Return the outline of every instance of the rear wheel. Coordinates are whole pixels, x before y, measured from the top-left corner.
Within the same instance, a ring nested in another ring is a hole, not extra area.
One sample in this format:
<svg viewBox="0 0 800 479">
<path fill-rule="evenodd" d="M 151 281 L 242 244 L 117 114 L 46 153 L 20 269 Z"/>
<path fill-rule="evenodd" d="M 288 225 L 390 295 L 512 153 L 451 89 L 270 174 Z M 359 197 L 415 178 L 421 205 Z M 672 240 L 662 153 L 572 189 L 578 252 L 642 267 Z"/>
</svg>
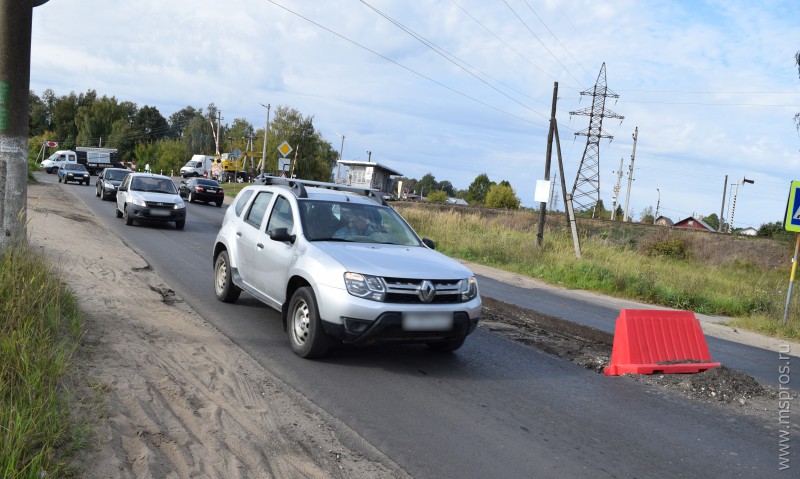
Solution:
<svg viewBox="0 0 800 479">
<path fill-rule="evenodd" d="M 330 339 L 325 332 L 322 325 L 313 291 L 310 287 L 302 287 L 297 290 L 292 297 L 289 307 L 289 318 L 288 333 L 292 350 L 301 357 L 310 359 L 323 356 L 328 350 L 330 343 Z"/>
<path fill-rule="evenodd" d="M 227 251 L 221 251 L 215 262 L 214 272 L 214 284 L 216 297 L 221 301 L 229 303 L 236 302 L 242 290 L 232 282 L 231 275 L 231 268 Z"/>
</svg>

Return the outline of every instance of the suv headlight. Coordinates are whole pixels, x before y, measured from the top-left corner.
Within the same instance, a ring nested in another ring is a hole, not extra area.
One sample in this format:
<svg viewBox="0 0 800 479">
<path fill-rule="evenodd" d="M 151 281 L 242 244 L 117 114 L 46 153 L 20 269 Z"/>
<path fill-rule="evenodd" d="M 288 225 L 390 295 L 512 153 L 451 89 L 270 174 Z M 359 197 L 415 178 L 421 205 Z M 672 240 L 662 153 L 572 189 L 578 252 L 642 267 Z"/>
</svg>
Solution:
<svg viewBox="0 0 800 479">
<path fill-rule="evenodd" d="M 181 197 L 177 198 L 176 197 L 176 202 L 174 206 L 174 209 L 181 209 L 185 208 L 185 204 Z"/>
<path fill-rule="evenodd" d="M 130 199 L 130 203 L 136 206 L 145 207 L 146 207 L 146 204 L 143 198 L 137 197 L 131 197 Z"/>
<path fill-rule="evenodd" d="M 477 281 L 475 277 L 471 277 L 461 281 L 461 300 L 464 302 L 474 299 L 478 294 Z"/>
<path fill-rule="evenodd" d="M 374 276 L 364 275 L 358 273 L 346 272 L 344 275 L 344 279 L 347 290 L 351 295 L 375 301 L 383 302 L 386 294 L 386 288 L 382 278 Z"/>
</svg>

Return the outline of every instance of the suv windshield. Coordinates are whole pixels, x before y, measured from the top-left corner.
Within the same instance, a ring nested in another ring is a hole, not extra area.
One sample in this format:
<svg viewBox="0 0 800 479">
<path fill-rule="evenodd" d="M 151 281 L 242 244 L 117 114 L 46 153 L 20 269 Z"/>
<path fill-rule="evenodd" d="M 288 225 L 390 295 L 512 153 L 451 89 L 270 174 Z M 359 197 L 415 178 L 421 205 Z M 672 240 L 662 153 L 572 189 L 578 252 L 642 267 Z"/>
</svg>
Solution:
<svg viewBox="0 0 800 479">
<path fill-rule="evenodd" d="M 412 246 L 418 246 L 420 242 L 416 235 L 399 215 L 391 208 L 382 206 L 365 204 L 355 204 L 348 202 L 338 202 L 307 200 L 299 201 L 301 208 L 301 217 L 306 238 L 310 241 L 340 241 L 393 244 Z"/>
</svg>

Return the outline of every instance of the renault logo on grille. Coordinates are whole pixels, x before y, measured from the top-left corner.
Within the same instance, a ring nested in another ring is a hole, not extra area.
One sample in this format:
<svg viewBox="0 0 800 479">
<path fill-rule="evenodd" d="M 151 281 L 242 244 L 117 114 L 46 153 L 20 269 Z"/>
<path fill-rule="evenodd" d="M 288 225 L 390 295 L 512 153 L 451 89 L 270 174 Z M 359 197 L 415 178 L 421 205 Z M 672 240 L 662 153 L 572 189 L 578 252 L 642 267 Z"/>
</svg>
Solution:
<svg viewBox="0 0 800 479">
<path fill-rule="evenodd" d="M 436 289 L 432 283 L 428 280 L 424 280 L 421 284 L 418 289 L 417 294 L 421 301 L 425 303 L 430 303 L 433 299 L 436 294 Z"/>
</svg>

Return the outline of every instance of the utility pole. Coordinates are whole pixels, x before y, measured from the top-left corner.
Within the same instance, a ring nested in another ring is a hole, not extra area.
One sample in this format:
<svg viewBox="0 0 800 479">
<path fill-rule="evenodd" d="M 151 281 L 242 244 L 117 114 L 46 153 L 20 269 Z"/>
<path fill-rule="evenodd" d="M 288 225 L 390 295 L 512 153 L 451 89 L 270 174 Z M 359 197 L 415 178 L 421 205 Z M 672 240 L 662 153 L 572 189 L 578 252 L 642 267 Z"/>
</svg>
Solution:
<svg viewBox="0 0 800 479">
<path fill-rule="evenodd" d="M 657 188 L 658 197 L 656 209 L 655 213 L 654 218 L 653 224 L 655 224 L 657 219 L 658 219 L 658 214 L 660 203 L 660 190 Z"/>
<path fill-rule="evenodd" d="M 343 146 L 345 138 L 345 135 L 342 135 L 342 138 L 340 148 L 340 154 L 338 164 L 336 180 L 336 183 L 340 183 L 341 163 L 343 159 Z"/>
<path fill-rule="evenodd" d="M 27 171 L 30 69 L 32 22 L 32 9 L 48 0 L 0 0 L 0 221 L 2 225 L 0 232 L 0 254 L 4 253 L 9 246 L 26 242 L 27 237 L 26 225 L 27 221 Z"/>
<path fill-rule="evenodd" d="M 724 185 L 722 199 L 722 204 L 721 208 L 719 221 L 718 232 L 723 232 L 725 222 L 724 219 L 725 196 L 727 189 L 728 175 L 725 175 Z"/>
<path fill-rule="evenodd" d="M 271 105 L 269 104 L 266 105 L 260 104 L 267 109 L 267 113 L 265 127 L 264 141 L 262 151 L 262 155 L 260 167 L 260 173 L 263 174 L 265 173 L 266 156 L 268 137 L 269 139 L 269 125 L 270 109 Z"/>
<path fill-rule="evenodd" d="M 551 193 L 550 197 L 549 206 L 548 207 L 550 211 L 554 211 L 555 209 L 555 204 L 557 200 L 558 196 L 556 188 L 553 186 L 551 186 Z M 555 173 L 554 176 L 553 180 L 553 184 L 554 186 L 557 181 L 558 177 L 558 173 Z"/>
<path fill-rule="evenodd" d="M 738 191 L 740 183 L 736 182 L 735 185 L 735 192 L 733 196 L 733 200 L 731 204 L 731 209 L 728 230 L 729 233 L 732 233 L 733 227 L 733 222 L 735 210 L 736 200 L 738 195 Z M 753 184 L 755 180 L 750 180 L 745 177 L 742 181 L 741 185 L 748 184 L 746 183 Z"/>
<path fill-rule="evenodd" d="M 629 169 L 629 175 L 625 206 L 624 214 L 623 218 L 623 222 L 628 222 L 628 210 L 631 190 L 631 186 L 633 179 L 634 169 L 634 165 L 636 146 L 638 138 L 638 126 L 637 126 L 633 135 L 633 151 L 631 157 L 631 161 Z"/>
<path fill-rule="evenodd" d="M 544 179 L 549 182 L 553 140 L 554 134 L 558 87 L 558 82 L 554 82 L 553 96 L 552 100 L 550 125 L 547 142 Z M 543 235 L 546 216 L 546 209 L 547 203 L 544 201 L 540 203 L 540 212 L 537 238 L 536 240 L 537 246 L 541 246 L 543 239 Z"/>
<path fill-rule="evenodd" d="M 620 190 L 621 179 L 623 174 L 622 173 L 623 159 L 621 156 L 620 160 L 620 164 L 617 173 L 618 178 L 613 190 L 612 203 L 611 221 L 615 221 L 616 217 L 617 201 Z"/>
</svg>

